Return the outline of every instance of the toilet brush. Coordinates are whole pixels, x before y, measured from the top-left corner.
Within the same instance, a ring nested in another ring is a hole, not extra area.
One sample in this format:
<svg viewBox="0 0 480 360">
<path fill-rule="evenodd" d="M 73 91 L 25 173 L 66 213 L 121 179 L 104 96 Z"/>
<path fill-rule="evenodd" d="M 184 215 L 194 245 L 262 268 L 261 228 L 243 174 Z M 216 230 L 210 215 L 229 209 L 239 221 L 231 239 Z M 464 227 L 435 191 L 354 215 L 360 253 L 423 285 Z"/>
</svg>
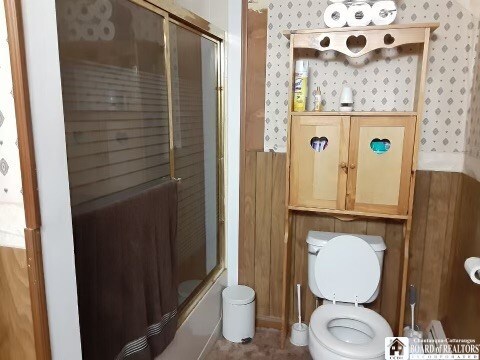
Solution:
<svg viewBox="0 0 480 360">
<path fill-rule="evenodd" d="M 415 314 L 416 296 L 416 290 L 414 286 L 415 285 L 410 285 L 410 295 L 409 293 L 411 312 L 411 328 L 414 332 L 415 328 L 415 324 L 414 319 Z"/>
<path fill-rule="evenodd" d="M 410 285 L 409 294 L 409 302 L 411 310 L 411 327 L 408 327 L 408 326 L 404 328 L 404 336 L 411 338 L 422 338 L 423 336 L 422 332 L 416 330 L 415 319 L 415 309 L 417 298 L 417 294 L 416 289 L 414 285 Z"/>
<path fill-rule="evenodd" d="M 299 284 L 297 284 L 297 295 L 298 313 L 298 324 L 300 325 L 302 323 L 301 318 L 301 285 Z"/>
<path fill-rule="evenodd" d="M 290 341 L 293 345 L 298 346 L 304 346 L 308 345 L 308 326 L 302 323 L 301 316 L 301 284 L 296 284 L 297 292 L 297 301 L 298 319 L 298 323 L 295 323 L 292 325 Z"/>
</svg>

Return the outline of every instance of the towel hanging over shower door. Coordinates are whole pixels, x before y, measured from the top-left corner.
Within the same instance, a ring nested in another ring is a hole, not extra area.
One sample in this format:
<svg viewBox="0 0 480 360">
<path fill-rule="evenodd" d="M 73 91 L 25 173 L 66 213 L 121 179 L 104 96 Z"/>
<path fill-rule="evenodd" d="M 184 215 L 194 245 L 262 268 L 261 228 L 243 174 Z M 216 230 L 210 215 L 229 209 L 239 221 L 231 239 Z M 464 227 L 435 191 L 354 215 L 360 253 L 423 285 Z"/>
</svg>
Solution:
<svg viewBox="0 0 480 360">
<path fill-rule="evenodd" d="M 177 257 L 175 244 L 177 219 L 177 185 L 172 180 L 123 199 L 116 199 L 114 203 L 73 216 L 77 281 L 83 358 L 87 360 L 150 360 L 162 352 L 174 337 L 177 325 Z"/>
</svg>

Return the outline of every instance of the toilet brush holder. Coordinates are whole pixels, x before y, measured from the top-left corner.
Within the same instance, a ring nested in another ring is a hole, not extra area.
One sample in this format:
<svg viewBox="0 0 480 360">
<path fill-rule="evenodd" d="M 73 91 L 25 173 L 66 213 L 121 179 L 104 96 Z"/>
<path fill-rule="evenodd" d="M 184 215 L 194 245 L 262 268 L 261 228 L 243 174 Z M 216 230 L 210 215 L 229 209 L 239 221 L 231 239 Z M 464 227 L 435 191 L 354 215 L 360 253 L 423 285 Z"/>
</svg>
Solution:
<svg viewBox="0 0 480 360">
<path fill-rule="evenodd" d="M 411 339 L 415 338 L 419 339 L 423 339 L 423 333 L 418 326 L 414 326 L 416 327 L 412 330 L 413 329 L 409 326 L 405 326 L 403 332 L 403 336 Z"/>
<path fill-rule="evenodd" d="M 292 325 L 290 341 L 293 345 L 298 346 L 307 346 L 308 344 L 308 337 L 309 329 L 308 325 L 307 325 L 303 323 L 295 323 Z"/>
</svg>

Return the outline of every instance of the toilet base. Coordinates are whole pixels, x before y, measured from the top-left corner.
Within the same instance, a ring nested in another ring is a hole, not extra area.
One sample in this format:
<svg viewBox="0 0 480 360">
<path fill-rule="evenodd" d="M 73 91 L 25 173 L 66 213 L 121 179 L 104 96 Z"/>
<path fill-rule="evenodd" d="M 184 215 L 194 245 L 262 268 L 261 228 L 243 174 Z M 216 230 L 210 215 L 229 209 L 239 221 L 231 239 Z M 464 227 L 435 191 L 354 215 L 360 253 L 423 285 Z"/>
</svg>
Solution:
<svg viewBox="0 0 480 360">
<path fill-rule="evenodd" d="M 330 350 L 326 348 L 317 340 L 310 327 L 309 328 L 309 341 L 308 348 L 309 346 L 309 351 L 313 359 L 314 360 L 355 360 L 356 358 L 345 357 L 335 353 Z M 384 355 L 372 358 L 366 360 L 383 360 L 385 359 Z"/>
</svg>

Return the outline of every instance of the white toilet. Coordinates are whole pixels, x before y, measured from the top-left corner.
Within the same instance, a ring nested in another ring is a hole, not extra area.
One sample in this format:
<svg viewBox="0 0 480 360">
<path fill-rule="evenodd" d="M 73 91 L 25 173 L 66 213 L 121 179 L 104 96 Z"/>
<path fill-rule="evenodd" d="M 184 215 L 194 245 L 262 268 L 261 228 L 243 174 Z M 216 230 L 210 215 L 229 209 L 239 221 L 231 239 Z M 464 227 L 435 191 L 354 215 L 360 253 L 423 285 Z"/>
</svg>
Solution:
<svg viewBox="0 0 480 360">
<path fill-rule="evenodd" d="M 385 319 L 374 311 L 363 307 L 362 304 L 373 302 L 378 297 L 384 254 L 386 246 L 382 238 L 378 236 L 356 235 L 310 231 L 307 238 L 308 248 L 308 274 L 309 286 L 313 294 L 324 299 L 323 304 L 314 311 L 311 317 L 309 328 L 309 349 L 313 360 L 384 359 L 385 338 L 393 336 L 391 328 Z"/>
</svg>

